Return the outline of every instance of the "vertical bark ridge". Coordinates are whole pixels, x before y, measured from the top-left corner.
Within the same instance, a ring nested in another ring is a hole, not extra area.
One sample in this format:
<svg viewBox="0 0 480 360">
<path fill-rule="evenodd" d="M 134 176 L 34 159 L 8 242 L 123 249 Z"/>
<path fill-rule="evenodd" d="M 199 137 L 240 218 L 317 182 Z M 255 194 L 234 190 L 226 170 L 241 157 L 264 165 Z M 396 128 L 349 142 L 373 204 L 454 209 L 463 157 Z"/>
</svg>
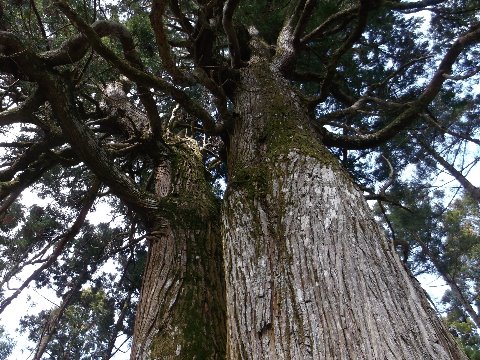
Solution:
<svg viewBox="0 0 480 360">
<path fill-rule="evenodd" d="M 229 183 L 224 204 L 223 223 L 224 250 L 227 290 L 228 359 L 465 359 L 444 326 L 431 309 L 421 289 L 408 274 L 375 221 L 365 200 L 335 159 L 315 138 L 300 98 L 287 84 L 266 66 L 252 62 L 243 72 L 235 101 L 240 116 L 231 135 L 229 154 Z"/>
<path fill-rule="evenodd" d="M 232 191 L 228 196 L 224 218 L 225 252 L 227 267 L 227 304 L 229 321 L 235 321 L 236 327 L 229 326 L 230 346 L 230 358 L 255 359 L 461 359 L 461 355 L 450 343 L 450 337 L 425 300 L 421 291 L 415 286 L 372 217 L 361 193 L 334 171 L 314 158 L 292 152 L 272 171 L 284 174 L 272 180 L 272 190 L 265 198 L 252 200 L 252 207 L 245 207 L 246 190 Z M 277 224 L 272 224 L 272 210 L 267 208 L 279 203 L 285 203 Z"/>
<path fill-rule="evenodd" d="M 158 218 L 150 224 L 148 237 L 149 245 L 148 256 L 136 318 L 131 359 L 224 359 L 226 342 L 225 308 L 223 266 L 221 250 L 218 202 L 214 199 L 205 180 L 200 154 L 194 141 L 184 140 L 175 151 L 174 159 L 170 164 L 160 163 L 155 181 L 164 183 L 155 185 L 159 197 L 169 201 L 172 208 L 172 218 Z"/>
</svg>

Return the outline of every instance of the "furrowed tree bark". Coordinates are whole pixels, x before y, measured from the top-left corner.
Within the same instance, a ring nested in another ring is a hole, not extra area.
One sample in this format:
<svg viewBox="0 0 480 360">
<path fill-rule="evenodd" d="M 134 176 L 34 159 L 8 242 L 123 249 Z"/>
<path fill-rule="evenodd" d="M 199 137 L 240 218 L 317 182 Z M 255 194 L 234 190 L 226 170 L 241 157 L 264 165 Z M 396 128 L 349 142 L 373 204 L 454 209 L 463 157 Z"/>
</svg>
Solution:
<svg viewBox="0 0 480 360">
<path fill-rule="evenodd" d="M 225 302 L 222 253 L 220 232 L 219 203 L 213 197 L 206 182 L 200 153 L 194 140 L 176 138 L 180 144 L 173 147 L 173 161 L 163 161 L 157 168 L 156 181 L 156 193 L 161 198 L 171 198 L 172 218 L 158 217 L 149 226 L 149 243 L 148 258 L 143 277 L 142 289 L 135 322 L 131 359 L 225 359 L 226 331 Z"/>
<path fill-rule="evenodd" d="M 306 107 L 293 89 L 264 62 L 256 58 L 241 72 L 241 78 L 234 100 L 239 117 L 231 134 L 228 157 L 229 167 L 229 183 L 224 202 L 223 225 L 228 330 L 227 359 L 466 359 L 443 324 L 431 308 L 425 294 L 419 285 L 406 271 L 376 222 L 363 196 L 337 161 L 316 138 L 309 122 Z"/>
</svg>

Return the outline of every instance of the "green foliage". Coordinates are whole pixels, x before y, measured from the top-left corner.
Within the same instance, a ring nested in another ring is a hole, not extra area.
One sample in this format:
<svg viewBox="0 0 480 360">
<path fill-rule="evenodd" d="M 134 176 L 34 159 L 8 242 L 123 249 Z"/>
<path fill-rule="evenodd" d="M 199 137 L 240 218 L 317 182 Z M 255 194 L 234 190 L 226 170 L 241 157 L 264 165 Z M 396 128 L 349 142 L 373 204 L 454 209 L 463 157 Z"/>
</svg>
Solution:
<svg viewBox="0 0 480 360">
<path fill-rule="evenodd" d="M 465 197 L 454 202 L 451 207 L 443 216 L 443 234 L 445 238 L 442 260 L 445 268 L 448 273 L 462 283 L 471 284 L 475 289 L 480 290 L 480 210 L 477 202 L 467 197 Z M 480 299 L 477 299 L 477 304 L 480 304 Z"/>
<path fill-rule="evenodd" d="M 148 63 L 149 60 L 153 62 L 155 58 L 154 55 L 156 53 L 155 40 L 154 35 L 151 31 L 150 22 L 148 17 L 148 13 L 139 9 L 134 15 L 127 20 L 126 25 L 135 37 L 140 54 L 144 57 L 143 60 L 147 62 L 147 66 L 152 66 L 153 64 Z"/>
<path fill-rule="evenodd" d="M 275 0 L 273 1 L 263 0 L 261 1 L 247 1 L 240 4 L 237 14 L 237 17 L 246 27 L 253 26 L 258 30 L 260 34 L 268 43 L 273 44 L 277 37 L 283 23 L 285 15 L 288 13 L 289 1 L 283 0 Z M 257 21 L 262 18 L 265 21 Z"/>
<path fill-rule="evenodd" d="M 472 306 L 472 310 L 478 312 L 480 305 L 480 208 L 478 203 L 466 195 L 452 202 L 445 210 L 439 201 L 441 197 L 436 199 L 426 196 L 427 192 L 419 193 L 403 193 L 402 202 L 409 210 L 400 209 L 392 207 L 388 216 L 390 224 L 393 228 L 397 249 L 401 256 L 412 271 L 417 274 L 426 272 L 439 275 L 458 289 L 464 299 Z M 458 297 L 458 293 L 448 289 L 442 299 L 442 305 L 445 314 L 444 319 L 451 332 L 470 359 L 480 359 L 480 341 L 479 330 L 469 316 L 464 304 Z"/>
<path fill-rule="evenodd" d="M 48 359 L 57 359 L 60 355 L 64 358 L 79 360 L 84 360 L 98 358 L 102 358 L 105 354 L 110 339 L 114 321 L 115 312 L 114 299 L 110 299 L 106 293 L 101 289 L 91 288 L 87 288 L 79 293 L 66 310 L 57 327 L 57 331 L 48 345 L 47 350 L 49 354 Z M 43 311 L 37 315 L 24 317 L 21 322 L 21 329 L 29 333 L 29 339 L 36 342 L 39 342 L 39 336 L 45 332 L 44 327 L 49 318 L 55 315 L 56 309 L 49 311 Z"/>
<path fill-rule="evenodd" d="M 8 357 L 11 353 L 15 345 L 15 343 L 8 333 L 7 335 L 5 330 L 1 325 L 0 328 L 0 359 L 7 359 Z"/>
<path fill-rule="evenodd" d="M 11 125 L 5 112 L 21 107 L 39 86 L 34 76 L 26 76 L 16 65 L 23 52 L 5 55 L 2 47 L 0 62 L 0 133 L 2 140 L 0 155 L 0 263 L 2 302 L 8 297 L 7 284 L 18 277 L 33 276 L 30 286 L 50 288 L 67 305 L 47 350 L 50 358 L 88 359 L 103 356 L 115 338 L 132 336 L 135 307 L 147 256 L 147 245 L 142 241 L 149 224 L 147 217 L 124 200 L 117 184 L 102 184 L 89 213 L 107 202 L 113 210 L 101 215 L 105 223 L 79 221 L 95 177 L 104 169 L 94 169 L 79 154 L 79 143 L 65 137 L 58 125 L 64 121 L 53 111 L 51 98 Z M 68 83 L 75 119 L 106 154 L 105 167 L 116 166 L 123 176 L 120 186 L 128 182 L 140 193 L 154 193 L 156 165 L 173 155 L 165 137 L 153 138 L 149 122 L 162 122 L 162 130 L 179 135 L 180 142 L 197 141 L 201 148 L 207 178 L 218 198 L 223 197 L 222 184 L 256 183 L 249 195 L 263 194 L 265 171 L 237 172 L 237 178 L 228 178 L 229 137 L 235 130 L 235 87 L 240 69 L 230 66 L 231 45 L 222 23 L 224 1 L 169 1 L 163 20 L 173 59 L 181 71 L 190 72 L 187 81 L 176 81 L 162 66 L 150 21 L 151 0 L 74 0 L 65 2 L 88 24 L 101 19 L 123 24 L 133 37 L 138 55 L 149 76 L 158 78 L 175 88 L 171 91 L 146 86 L 154 104 L 148 115 L 137 83 L 91 48 L 80 60 L 50 67 L 48 71 Z M 471 144 L 477 146 L 480 126 L 480 101 L 475 89 L 478 76 L 471 81 L 446 80 L 441 91 L 409 125 L 378 145 L 354 150 L 342 145 L 329 148 L 369 197 L 383 200 L 376 214 L 387 219 L 385 228 L 407 266 L 415 274 L 443 274 L 453 279 L 473 306 L 479 308 L 480 271 L 479 218 L 478 203 L 464 195 L 448 205 L 452 189 L 436 186 L 438 172 L 444 169 L 426 148 L 430 147 L 462 171 L 469 171 L 480 159 Z M 347 13 L 325 26 L 323 33 L 294 48 L 297 54 L 286 80 L 307 104 L 311 125 L 344 136 L 358 136 L 384 129 L 420 96 L 451 44 L 478 20 L 478 0 L 449 0 L 429 6 L 431 18 L 427 27 L 419 12 L 389 8 L 413 2 L 389 1 L 367 13 L 366 24 L 351 45 L 347 42 L 360 24 L 359 11 Z M 25 47 L 43 58 L 80 32 L 51 0 L 0 1 L 0 29 L 14 34 Z M 246 29 L 253 26 L 269 47 L 270 55 L 277 54 L 277 37 L 298 3 L 290 0 L 240 1 L 232 19 L 243 51 L 248 53 Z M 472 360 L 478 358 L 478 332 L 453 294 L 445 295 L 446 321 Z M 295 125 L 280 122 L 276 113 L 271 113 L 270 133 L 279 137 L 268 150 L 283 153 L 296 143 L 309 144 L 318 155 L 319 138 L 301 139 Z M 332 19 L 338 13 L 360 5 L 354 0 L 320 0 L 307 17 L 302 37 Z M 469 73 L 477 69 L 480 46 L 473 44 L 461 54 L 452 69 L 453 76 Z M 55 309 L 25 318 L 21 326 L 37 342 L 48 319 L 55 315 Z M 105 97 L 106 87 L 118 81 L 126 92 L 128 103 L 144 122 Z M 203 108 L 219 125 L 223 120 L 229 126 L 219 135 L 204 130 L 204 121 L 186 110 L 193 104 Z M 34 189 L 43 202 L 27 207 L 15 196 L 27 188 Z M 130 54 L 124 54 L 116 34 L 101 39 L 123 62 Z M 11 341 L 0 328 L 0 359 L 11 350 Z M 173 123 L 169 123 L 177 104 L 182 105 Z M 50 265 L 39 273 L 31 272 L 50 261 Z M 362 98 L 364 102 L 358 110 L 350 109 Z M 41 86 L 42 96 L 47 96 L 47 86 Z M 114 323 L 123 313 L 124 319 L 118 324 Z M 82 223 L 73 231 L 76 221 Z M 58 250 L 58 258 L 50 258 Z"/>
<path fill-rule="evenodd" d="M 18 226 L 19 222 L 24 219 L 23 214 L 24 209 L 20 203 L 16 202 L 10 206 L 8 210 L 1 216 L 0 221 L 0 231 L 4 234 L 10 234 L 13 229 Z M 7 239 L 2 239 L 3 242 Z"/>
<path fill-rule="evenodd" d="M 442 302 L 448 306 L 447 315 L 443 318 L 450 331 L 467 355 L 469 359 L 474 360 L 480 359 L 480 336 L 476 327 L 470 319 L 465 314 L 461 307 L 452 295 L 451 292 L 447 292 L 443 298 Z"/>
</svg>

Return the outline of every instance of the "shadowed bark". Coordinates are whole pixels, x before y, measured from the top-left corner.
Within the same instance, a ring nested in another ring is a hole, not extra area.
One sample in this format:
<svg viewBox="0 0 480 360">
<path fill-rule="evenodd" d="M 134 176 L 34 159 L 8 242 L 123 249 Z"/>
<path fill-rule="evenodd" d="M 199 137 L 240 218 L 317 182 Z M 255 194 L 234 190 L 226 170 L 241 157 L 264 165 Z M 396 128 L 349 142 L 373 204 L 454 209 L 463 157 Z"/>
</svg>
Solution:
<svg viewBox="0 0 480 360">
<path fill-rule="evenodd" d="M 226 338 L 224 288 L 223 273 L 223 264 L 221 251 L 218 201 L 213 198 L 205 181 L 199 150 L 194 140 L 185 139 L 178 147 L 174 147 L 174 161 L 164 161 L 157 167 L 156 182 L 156 193 L 161 198 L 174 194 L 177 199 L 170 204 L 176 209 L 171 218 L 158 217 L 149 226 L 149 250 L 146 268 L 143 276 L 142 291 L 136 317 L 131 359 L 224 359 Z"/>
</svg>

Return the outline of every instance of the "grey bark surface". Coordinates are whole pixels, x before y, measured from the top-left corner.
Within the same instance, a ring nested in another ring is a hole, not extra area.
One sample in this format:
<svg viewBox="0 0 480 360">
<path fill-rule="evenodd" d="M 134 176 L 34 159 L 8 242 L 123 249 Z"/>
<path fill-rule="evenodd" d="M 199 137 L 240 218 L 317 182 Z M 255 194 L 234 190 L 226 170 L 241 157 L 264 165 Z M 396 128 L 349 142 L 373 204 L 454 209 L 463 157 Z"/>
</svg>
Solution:
<svg viewBox="0 0 480 360">
<path fill-rule="evenodd" d="M 193 141 L 184 140 L 172 163 L 163 162 L 158 165 L 155 188 L 159 198 L 173 197 L 171 205 L 173 210 L 170 218 L 160 217 L 152 223 L 148 237 L 149 244 L 148 257 L 143 277 L 142 289 L 136 314 L 131 359 L 224 359 L 226 338 L 224 285 L 220 235 L 218 203 L 213 199 L 206 185 L 200 155 Z"/>
<path fill-rule="evenodd" d="M 310 128 L 306 111 L 299 96 L 266 66 L 254 59 L 249 67 L 242 71 L 241 83 L 235 98 L 239 119 L 231 136 L 229 159 L 230 180 L 224 204 L 223 229 L 227 303 L 227 327 L 228 331 L 227 358 L 234 359 L 466 359 L 431 307 L 419 284 L 408 274 L 377 224 L 362 194 L 354 185 L 335 159 L 315 138 Z"/>
</svg>

